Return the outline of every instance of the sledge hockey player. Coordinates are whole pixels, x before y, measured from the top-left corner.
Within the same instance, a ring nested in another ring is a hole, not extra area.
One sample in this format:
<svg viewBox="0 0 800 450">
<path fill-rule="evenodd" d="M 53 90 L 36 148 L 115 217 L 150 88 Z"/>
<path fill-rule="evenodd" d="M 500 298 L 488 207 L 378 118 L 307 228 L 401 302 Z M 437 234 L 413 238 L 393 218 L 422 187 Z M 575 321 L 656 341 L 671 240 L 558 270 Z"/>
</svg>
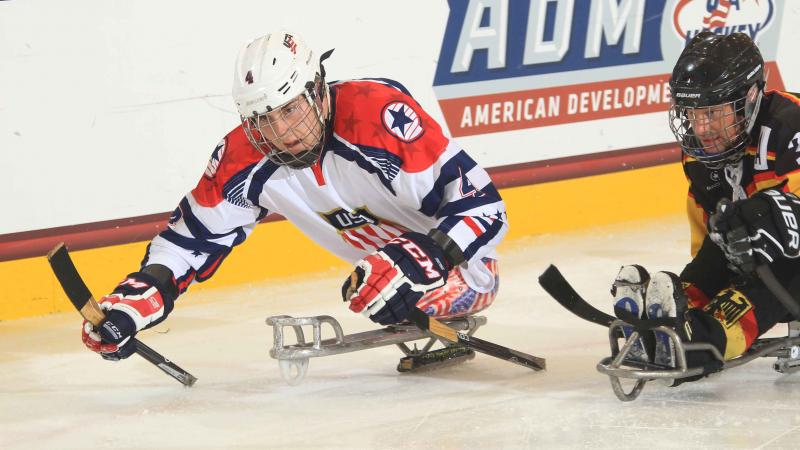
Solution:
<svg viewBox="0 0 800 450">
<path fill-rule="evenodd" d="M 693 258 L 678 276 L 667 272 L 649 274 L 640 266 L 622 266 L 612 289 L 618 315 L 630 314 L 646 319 L 676 317 L 676 331 L 683 342 L 711 343 L 727 361 L 743 354 L 757 338 L 778 323 L 791 320 L 791 314 L 753 271 L 760 265 L 767 265 L 795 298 L 800 298 L 800 236 L 798 226 L 800 179 L 800 97 L 787 92 L 765 91 L 764 62 L 758 48 L 746 34 L 736 33 L 724 36 L 703 32 L 692 39 L 680 55 L 670 78 L 672 104 L 669 113 L 670 126 L 683 151 L 682 164 L 689 183 L 688 204 Z M 663 331 L 636 342 L 630 356 L 675 368 L 676 353 L 673 343 Z M 719 370 L 723 363 L 707 351 L 686 351 L 688 368 L 703 368 L 704 375 Z M 699 379 L 703 375 L 676 380 L 674 384 Z"/>
<path fill-rule="evenodd" d="M 318 56 L 294 33 L 277 32 L 250 41 L 241 51 L 236 62 L 233 95 L 242 122 L 218 143 L 197 186 L 182 199 L 165 229 L 148 246 L 140 269 L 128 275 L 100 304 L 107 313 L 105 322 L 95 329 L 85 321 L 82 336 L 86 346 L 111 361 L 126 358 L 133 353 L 132 336 L 167 319 L 177 298 L 194 282 L 209 280 L 232 249 L 243 242 L 260 220 L 273 213 L 282 215 L 324 248 L 355 265 L 355 276 L 347 278 L 341 292 L 350 309 L 384 325 L 404 322 L 414 305 L 436 318 L 470 315 L 489 307 L 499 289 L 495 248 L 508 229 L 504 204 L 486 172 L 440 128 L 400 83 L 387 79 L 367 79 L 327 82 L 322 63 L 332 51 Z M 265 253 L 264 264 L 281 264 Z"/>
</svg>

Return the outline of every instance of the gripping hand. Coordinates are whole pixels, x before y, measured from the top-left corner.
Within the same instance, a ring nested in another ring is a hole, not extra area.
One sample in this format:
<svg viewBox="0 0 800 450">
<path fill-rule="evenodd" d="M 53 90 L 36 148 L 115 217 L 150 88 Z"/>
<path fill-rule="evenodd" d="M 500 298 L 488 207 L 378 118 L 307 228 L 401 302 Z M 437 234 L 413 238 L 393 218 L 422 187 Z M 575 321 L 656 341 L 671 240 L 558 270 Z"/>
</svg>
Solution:
<svg viewBox="0 0 800 450">
<path fill-rule="evenodd" d="M 798 227 L 798 217 L 800 213 L 800 199 L 793 194 L 775 190 L 760 191 L 749 198 L 733 203 L 727 200 L 721 200 L 715 213 L 709 219 L 708 229 L 711 239 L 720 246 L 732 264 L 742 272 L 748 273 L 754 270 L 756 264 L 768 264 L 780 258 L 797 258 L 800 254 L 800 231 Z"/>
<path fill-rule="evenodd" d="M 82 340 L 86 347 L 102 356 L 106 360 L 118 360 L 126 358 L 133 354 L 136 350 L 133 339 L 137 332 L 156 323 L 166 316 L 172 308 L 173 298 L 165 298 L 156 286 L 156 279 L 147 273 L 137 272 L 131 274 L 116 287 L 112 293 L 102 298 L 99 305 L 106 313 L 105 320 L 96 327 L 84 320 L 82 331 Z"/>
<path fill-rule="evenodd" d="M 407 319 L 410 311 L 426 292 L 445 285 L 449 271 L 452 267 L 445 257 L 443 250 L 428 236 L 420 233 L 410 232 L 394 239 L 377 251 L 358 262 L 355 269 L 342 287 L 343 300 L 350 302 L 349 308 L 355 312 L 360 312 L 375 322 L 386 325 L 400 322 Z"/>
</svg>

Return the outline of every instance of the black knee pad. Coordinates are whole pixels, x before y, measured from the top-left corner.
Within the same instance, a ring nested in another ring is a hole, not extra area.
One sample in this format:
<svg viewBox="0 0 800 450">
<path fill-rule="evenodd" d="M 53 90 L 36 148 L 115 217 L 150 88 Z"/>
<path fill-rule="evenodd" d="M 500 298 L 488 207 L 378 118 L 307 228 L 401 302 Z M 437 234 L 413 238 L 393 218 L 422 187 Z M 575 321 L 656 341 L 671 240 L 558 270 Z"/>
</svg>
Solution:
<svg viewBox="0 0 800 450">
<path fill-rule="evenodd" d="M 697 343 L 710 343 L 724 356 L 727 339 L 722 325 L 711 315 L 699 309 L 691 309 L 686 311 L 684 329 L 679 332 L 684 342 Z M 709 351 L 687 351 L 686 355 L 688 368 L 703 368 L 703 374 L 694 377 L 690 377 L 679 380 L 681 382 L 695 381 L 721 369 L 724 364 Z"/>
</svg>

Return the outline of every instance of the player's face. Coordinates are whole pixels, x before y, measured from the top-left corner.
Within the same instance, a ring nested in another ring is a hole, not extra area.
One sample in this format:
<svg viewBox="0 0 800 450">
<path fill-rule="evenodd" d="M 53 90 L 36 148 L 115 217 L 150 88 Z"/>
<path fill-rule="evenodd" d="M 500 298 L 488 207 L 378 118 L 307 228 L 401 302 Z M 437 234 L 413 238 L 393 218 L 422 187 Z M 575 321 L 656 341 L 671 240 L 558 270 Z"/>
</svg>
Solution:
<svg viewBox="0 0 800 450">
<path fill-rule="evenodd" d="M 732 103 L 726 103 L 721 105 L 697 108 L 687 108 L 686 113 L 695 135 L 699 140 L 705 152 L 709 154 L 715 154 L 725 151 L 730 147 L 742 130 L 742 122 L 738 119 Z"/>
<path fill-rule="evenodd" d="M 323 126 L 313 105 L 306 99 L 305 95 L 301 94 L 279 108 L 259 117 L 258 128 L 263 137 L 269 141 L 272 147 L 282 152 L 286 152 L 296 155 L 302 152 L 311 150 L 319 143 L 323 136 Z M 326 106 L 317 100 L 316 107 L 321 109 Z"/>
</svg>

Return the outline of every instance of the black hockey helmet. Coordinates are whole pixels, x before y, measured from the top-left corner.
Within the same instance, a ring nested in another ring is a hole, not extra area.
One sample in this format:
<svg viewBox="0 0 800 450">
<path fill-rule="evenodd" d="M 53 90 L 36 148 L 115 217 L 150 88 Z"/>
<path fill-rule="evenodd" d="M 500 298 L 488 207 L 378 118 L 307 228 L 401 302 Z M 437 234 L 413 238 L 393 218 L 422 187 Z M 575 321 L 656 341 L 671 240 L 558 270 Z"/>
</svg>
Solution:
<svg viewBox="0 0 800 450">
<path fill-rule="evenodd" d="M 763 59 L 759 50 L 750 37 L 740 32 L 722 36 L 704 31 L 696 35 L 689 43 L 678 58 L 669 82 L 672 95 L 672 104 L 670 110 L 670 128 L 685 153 L 711 168 L 717 168 L 740 160 L 749 141 L 749 135 L 757 115 L 765 82 Z"/>
</svg>

